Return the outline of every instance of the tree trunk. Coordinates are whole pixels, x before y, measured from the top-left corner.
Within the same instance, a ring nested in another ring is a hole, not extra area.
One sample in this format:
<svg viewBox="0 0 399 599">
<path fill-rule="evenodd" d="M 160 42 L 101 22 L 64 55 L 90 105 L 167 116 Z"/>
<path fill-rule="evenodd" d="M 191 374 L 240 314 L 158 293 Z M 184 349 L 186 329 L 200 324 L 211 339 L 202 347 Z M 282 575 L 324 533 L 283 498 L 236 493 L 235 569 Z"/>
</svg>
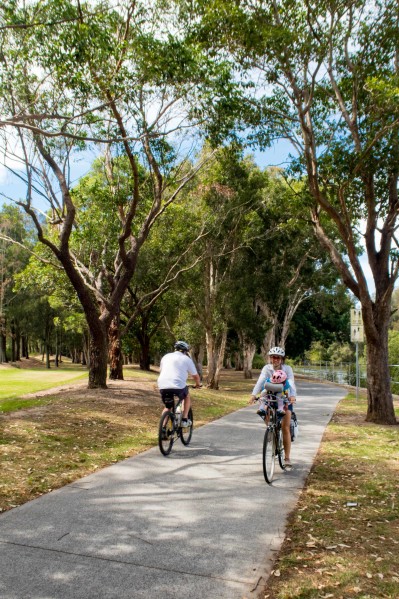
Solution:
<svg viewBox="0 0 399 599">
<path fill-rule="evenodd" d="M 140 348 L 140 354 L 139 361 L 140 369 L 148 371 L 150 370 L 150 338 L 147 334 L 143 334 L 139 336 Z"/>
<path fill-rule="evenodd" d="M 244 379 L 252 379 L 252 365 L 253 359 L 256 351 L 256 347 L 253 343 L 249 343 L 244 341 L 242 342 L 243 354 L 243 363 Z"/>
<path fill-rule="evenodd" d="M 269 327 L 266 333 L 262 344 L 261 351 L 262 356 L 266 363 L 268 360 L 268 352 L 270 348 L 276 344 L 276 333 L 278 318 L 277 314 L 271 311 L 265 302 L 257 300 L 257 305 L 264 317 Z"/>
<path fill-rule="evenodd" d="M 28 339 L 26 334 L 25 333 L 22 337 L 22 354 L 24 358 L 29 359 L 29 346 Z"/>
<path fill-rule="evenodd" d="M 93 333 L 90 329 L 89 352 L 89 359 L 90 363 L 89 370 L 89 379 L 88 388 L 107 388 L 106 380 L 107 380 L 108 345 L 107 329 L 103 326 L 101 331 L 97 326 L 97 330 Z"/>
<path fill-rule="evenodd" d="M 204 348 L 202 343 L 201 345 L 192 348 L 191 355 L 198 372 L 201 382 L 203 379 L 203 370 L 204 352 Z"/>
<path fill-rule="evenodd" d="M 49 369 L 51 368 L 50 359 L 50 346 L 48 342 L 46 341 L 45 345 L 46 361 L 46 368 Z"/>
<path fill-rule="evenodd" d="M 368 405 L 366 421 L 382 424 L 397 424 L 394 410 L 390 379 L 388 352 L 388 342 L 387 325 L 382 330 L 378 330 L 379 336 L 369 334 L 367 338 L 367 391 Z M 381 322 L 385 321 L 382 317 Z"/>
<path fill-rule="evenodd" d="M 278 345 L 285 348 L 286 341 L 289 331 L 292 320 L 298 308 L 303 301 L 306 297 L 306 293 L 301 290 L 302 289 L 298 289 L 289 295 L 283 321 L 279 342 Z"/>
<path fill-rule="evenodd" d="M 84 332 L 82 337 L 83 343 L 83 347 L 81 353 L 81 362 L 83 366 L 88 366 L 90 362 L 90 339 L 88 335 L 86 330 L 86 332 Z"/>
<path fill-rule="evenodd" d="M 108 331 L 109 345 L 109 355 L 110 371 L 109 378 L 112 380 L 124 380 L 123 373 L 123 358 L 121 346 L 120 331 L 120 323 L 119 312 L 112 320 Z"/>
<path fill-rule="evenodd" d="M 206 334 L 207 354 L 208 364 L 207 387 L 213 389 L 218 389 L 219 385 L 220 373 L 222 368 L 227 338 L 227 330 L 225 329 L 222 334 L 215 337 L 213 337 L 211 333 L 207 331 Z"/>
<path fill-rule="evenodd" d="M 243 362 L 242 357 L 240 352 L 236 351 L 234 354 L 234 358 L 235 370 L 238 371 L 242 371 L 243 369 Z"/>
<path fill-rule="evenodd" d="M 20 361 L 21 359 L 21 338 L 20 329 L 18 325 L 17 323 L 15 331 L 16 349 L 16 361 Z"/>
<path fill-rule="evenodd" d="M 8 360 L 7 361 L 6 345 L 6 324 L 4 316 L 0 316 L 0 363 L 4 362 L 5 364 Z"/>
<path fill-rule="evenodd" d="M 231 355 L 227 355 L 225 359 L 225 363 L 224 365 L 225 369 L 231 370 L 232 368 L 232 360 Z"/>
<path fill-rule="evenodd" d="M 15 326 L 13 322 L 11 324 L 11 331 L 10 329 L 11 335 L 11 361 L 14 362 L 16 361 L 16 352 L 15 333 Z"/>
<path fill-rule="evenodd" d="M 275 333 L 275 327 L 273 326 L 272 328 L 267 331 L 262 345 L 261 352 L 263 358 L 264 358 L 265 362 L 268 362 L 269 358 L 268 357 L 268 351 L 269 351 L 271 347 L 275 346 L 276 343 L 275 338 L 276 340 Z"/>
</svg>

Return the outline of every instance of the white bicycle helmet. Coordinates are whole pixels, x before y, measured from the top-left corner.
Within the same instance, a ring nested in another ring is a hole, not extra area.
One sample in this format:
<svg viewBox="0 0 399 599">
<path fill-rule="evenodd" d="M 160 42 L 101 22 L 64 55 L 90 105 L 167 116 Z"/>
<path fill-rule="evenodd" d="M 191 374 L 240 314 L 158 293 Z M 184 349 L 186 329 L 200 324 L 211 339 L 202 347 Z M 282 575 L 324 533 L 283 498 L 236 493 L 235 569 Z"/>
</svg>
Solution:
<svg viewBox="0 0 399 599">
<path fill-rule="evenodd" d="M 189 352 L 190 348 L 189 344 L 184 341 L 177 341 L 174 346 L 175 350 L 185 352 Z"/>
<path fill-rule="evenodd" d="M 268 353 L 269 356 L 278 356 L 282 358 L 286 357 L 285 356 L 285 352 L 283 348 L 276 346 L 270 349 Z"/>
</svg>

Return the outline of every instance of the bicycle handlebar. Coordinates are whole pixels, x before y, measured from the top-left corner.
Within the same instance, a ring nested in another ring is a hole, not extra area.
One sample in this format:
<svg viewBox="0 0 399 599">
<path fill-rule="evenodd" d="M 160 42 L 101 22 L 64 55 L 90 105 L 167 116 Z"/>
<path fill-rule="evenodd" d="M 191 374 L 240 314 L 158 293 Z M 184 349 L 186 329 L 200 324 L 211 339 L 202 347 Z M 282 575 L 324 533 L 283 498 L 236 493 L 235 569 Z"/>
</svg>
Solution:
<svg viewBox="0 0 399 599">
<path fill-rule="evenodd" d="M 269 399 L 266 395 L 266 399 L 276 402 L 280 401 L 278 400 L 280 399 L 276 397 L 274 393 L 270 393 Z M 290 400 L 286 398 L 284 398 L 283 401 L 284 404 L 289 404 L 290 402 Z M 259 397 L 256 397 L 256 401 L 259 401 L 261 398 L 261 396 L 257 396 Z"/>
</svg>

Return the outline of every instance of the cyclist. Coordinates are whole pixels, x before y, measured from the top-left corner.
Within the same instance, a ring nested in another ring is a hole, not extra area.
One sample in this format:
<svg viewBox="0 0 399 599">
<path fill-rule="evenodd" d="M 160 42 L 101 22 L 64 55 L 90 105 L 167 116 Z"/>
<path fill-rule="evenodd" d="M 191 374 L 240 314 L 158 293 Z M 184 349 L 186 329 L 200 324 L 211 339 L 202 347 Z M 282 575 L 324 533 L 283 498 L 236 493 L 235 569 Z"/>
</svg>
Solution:
<svg viewBox="0 0 399 599">
<path fill-rule="evenodd" d="M 263 367 L 257 382 L 254 387 L 251 396 L 250 403 L 256 402 L 256 395 L 261 392 L 267 379 L 271 380 L 275 371 L 281 370 L 286 374 L 289 385 L 288 397 L 289 401 L 288 409 L 282 420 L 282 427 L 286 469 L 289 470 L 292 468 L 290 456 L 291 446 L 291 438 L 290 429 L 291 413 L 293 410 L 293 405 L 296 400 L 296 390 L 293 371 L 291 367 L 285 364 L 285 350 L 279 346 L 275 346 L 270 349 L 268 353 L 270 362 Z"/>
<path fill-rule="evenodd" d="M 164 396 L 168 393 L 172 392 L 180 398 L 184 400 L 181 427 L 190 427 L 192 423 L 187 417 L 191 405 L 191 399 L 186 381 L 188 376 L 191 375 L 195 381 L 197 387 L 201 387 L 201 381 L 194 363 L 189 355 L 190 345 L 184 341 L 177 341 L 174 346 L 175 351 L 164 355 L 161 360 L 160 365 L 160 374 L 158 380 L 158 385 L 162 400 L 165 404 Z M 168 409 L 165 407 L 164 412 Z"/>
</svg>

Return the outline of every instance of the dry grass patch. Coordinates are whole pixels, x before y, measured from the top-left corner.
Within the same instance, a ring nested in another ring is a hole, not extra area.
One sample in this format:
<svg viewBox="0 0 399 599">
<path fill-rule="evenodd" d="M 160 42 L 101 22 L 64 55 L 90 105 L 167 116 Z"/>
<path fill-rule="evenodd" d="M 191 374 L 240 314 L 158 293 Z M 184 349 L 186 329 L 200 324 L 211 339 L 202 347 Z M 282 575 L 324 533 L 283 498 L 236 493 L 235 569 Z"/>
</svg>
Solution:
<svg viewBox="0 0 399 599">
<path fill-rule="evenodd" d="M 369 599 L 383 598 L 398 599 L 399 593 L 399 427 L 387 427 L 364 422 L 366 407 L 365 399 L 357 400 L 351 396 L 341 402 L 324 436 L 322 444 L 296 510 L 289 518 L 287 536 L 265 591 L 259 595 L 259 599 Z"/>
<path fill-rule="evenodd" d="M 29 407 L 17 411 L 0 414 L 0 511 L 4 511 L 62 486 L 110 464 L 141 452 L 157 444 L 158 425 L 162 408 L 160 397 L 155 384 L 157 373 L 133 373 L 127 369 L 126 381 L 110 382 L 108 390 L 89 390 L 80 386 L 60 392 L 49 391 L 35 394 L 29 400 Z M 192 391 L 196 427 L 246 405 L 253 381 L 244 381 L 241 373 L 228 372 L 225 376 L 219 391 L 204 389 Z M 31 401 L 38 402 L 31 407 Z"/>
</svg>

